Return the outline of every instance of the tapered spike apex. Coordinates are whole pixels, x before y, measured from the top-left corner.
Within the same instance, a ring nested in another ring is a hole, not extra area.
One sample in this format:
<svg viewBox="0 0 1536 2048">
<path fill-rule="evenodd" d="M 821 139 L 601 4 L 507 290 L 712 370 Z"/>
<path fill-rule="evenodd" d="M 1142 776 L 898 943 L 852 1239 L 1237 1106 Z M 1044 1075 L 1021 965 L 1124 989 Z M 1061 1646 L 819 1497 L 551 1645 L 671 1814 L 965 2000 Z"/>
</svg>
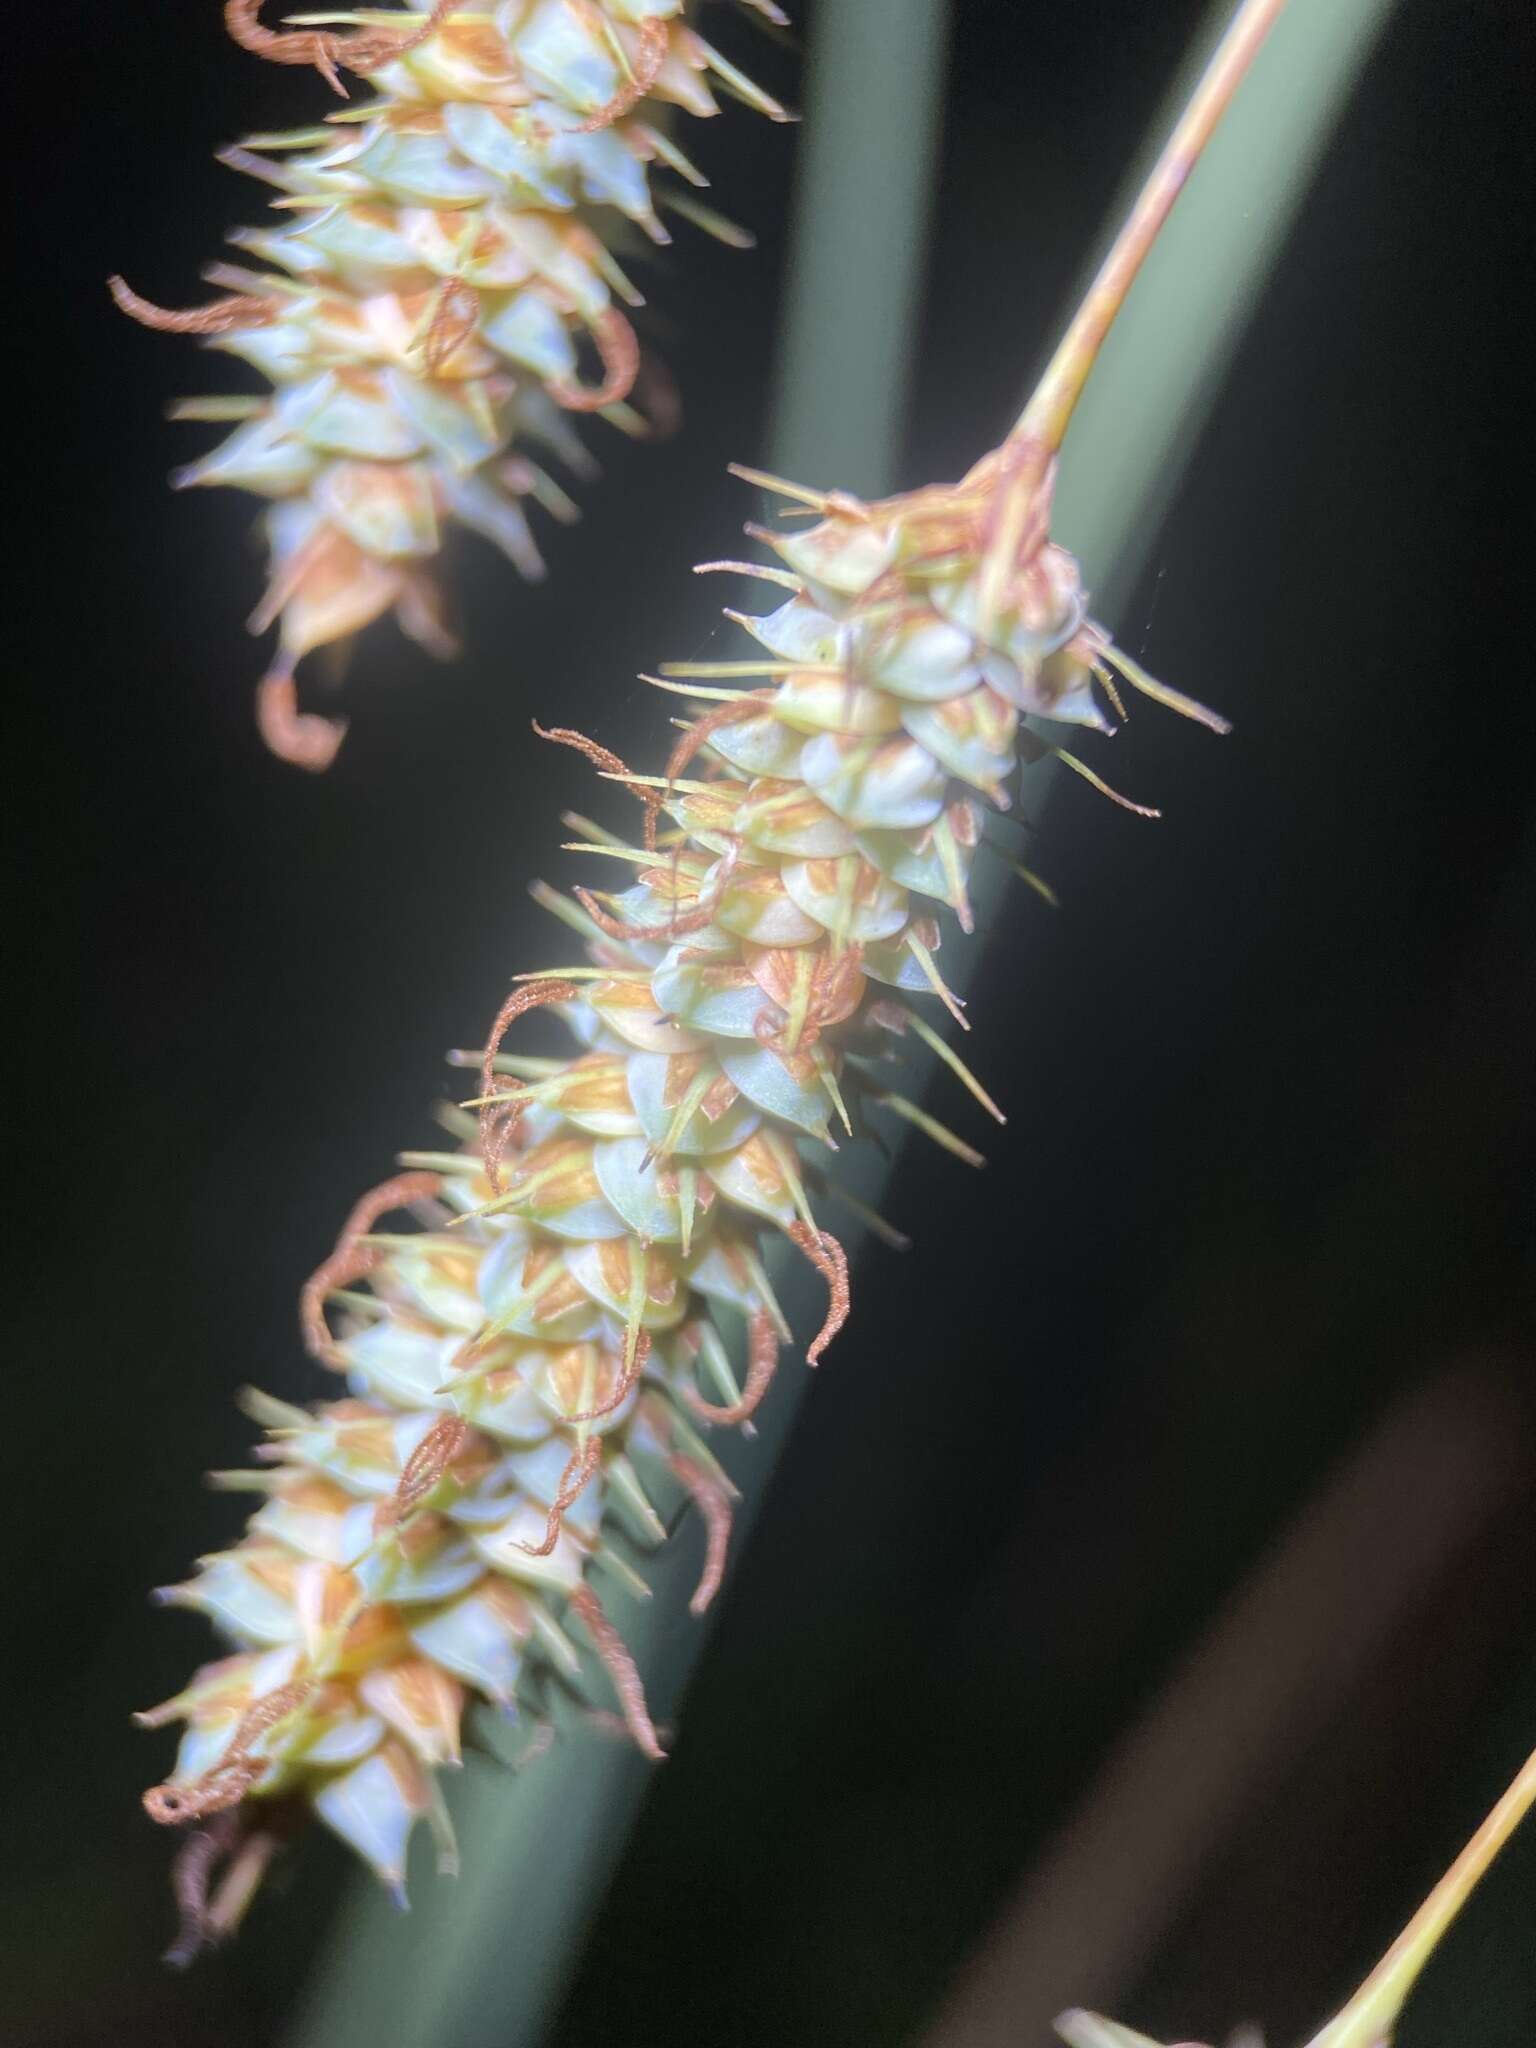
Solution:
<svg viewBox="0 0 1536 2048">
<path fill-rule="evenodd" d="M 784 111 L 699 38 L 685 18 L 686 0 L 582 0 L 580 5 L 491 6 L 488 0 L 436 0 L 391 14 L 282 22 L 274 0 L 225 0 L 225 24 L 237 45 L 275 64 L 313 68 L 344 101 L 351 76 L 372 90 L 324 124 L 222 150 L 220 161 L 274 189 L 272 223 L 233 235 L 248 264 L 211 266 L 232 295 L 182 312 L 156 306 L 115 276 L 109 286 L 120 310 L 143 326 L 196 336 L 252 365 L 273 387 L 264 400 L 195 401 L 177 416 L 228 421 L 229 439 L 174 475 L 176 486 L 223 484 L 262 498 L 270 575 L 251 627 L 279 638 L 256 701 L 258 730 L 272 753 L 309 773 L 324 772 L 342 746 L 348 725 L 300 707 L 303 658 L 388 616 L 433 655 L 452 654 L 436 569 L 448 530 L 461 525 L 489 541 L 531 582 L 546 574 L 528 511 L 568 522 L 577 507 L 535 457 L 547 450 L 577 477 L 593 473 L 572 421 L 592 413 L 628 433 L 666 432 L 677 410 L 664 370 L 646 363 L 624 307 L 644 302 L 606 244 L 634 227 L 664 245 L 652 166 L 687 164 L 661 131 L 672 112 L 715 113 L 717 88 L 777 120 Z M 736 244 L 751 241 L 706 212 L 700 225 Z"/>
</svg>

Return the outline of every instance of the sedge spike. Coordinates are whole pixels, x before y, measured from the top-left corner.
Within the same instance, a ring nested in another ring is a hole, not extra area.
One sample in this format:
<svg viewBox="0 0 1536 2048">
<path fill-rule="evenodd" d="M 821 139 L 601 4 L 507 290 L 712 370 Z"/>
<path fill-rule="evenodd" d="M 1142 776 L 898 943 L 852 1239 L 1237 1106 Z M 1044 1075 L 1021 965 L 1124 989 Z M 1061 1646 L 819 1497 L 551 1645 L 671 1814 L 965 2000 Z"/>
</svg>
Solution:
<svg viewBox="0 0 1536 2048">
<path fill-rule="evenodd" d="M 1016 771 L 1052 751 L 1023 721 L 1112 732 L 1102 683 L 1110 636 L 1091 619 L 1078 563 L 1050 537 L 1052 466 L 1021 463 L 1011 440 L 958 481 L 871 503 L 755 476 L 813 524 L 752 532 L 771 546 L 775 609 L 729 617 L 756 649 L 737 663 L 673 663 L 662 677 L 702 703 L 657 774 L 635 772 L 603 745 L 561 726 L 544 736 L 585 753 L 601 781 L 641 804 L 641 845 L 575 818 L 587 857 L 635 863 L 623 887 L 535 895 L 586 940 L 586 959 L 519 974 L 480 1052 L 458 1059 L 481 1070 L 455 1152 L 404 1155 L 405 1174 L 364 1198 L 303 1296 L 304 1337 L 315 1357 L 346 1375 L 346 1395 L 305 1411 L 253 1397 L 268 1434 L 250 1482 L 264 1497 L 246 1536 L 163 1597 L 207 1613 L 236 1647 L 145 1720 L 186 1724 L 172 1776 L 145 1803 L 159 1820 L 241 1819 L 186 1866 L 210 1898 L 220 1860 L 314 1813 L 399 1890 L 414 1821 L 441 1811 L 431 1780 L 459 1760 L 463 1714 L 474 1698 L 532 1711 L 588 1678 L 647 1754 L 661 1748 L 634 1662 L 593 1578 L 635 1579 L 606 1532 L 648 1544 L 682 1500 L 698 1503 L 707 1541 L 698 1608 L 721 1582 L 731 1491 L 698 1426 L 748 1426 L 793 1335 L 766 1270 L 765 1240 L 777 1234 L 816 1269 L 828 1298 L 821 1329 L 798 1337 L 814 1364 L 852 1308 L 846 1253 L 813 1208 L 818 1152 L 916 1106 L 890 1087 L 891 1021 L 919 1003 L 966 1021 L 937 964 L 944 912 L 962 922 L 985 806 L 1007 809 Z M 534 1059 L 514 1043 L 538 1009 L 564 1022 L 576 1051 Z M 1162 703 L 1220 731 L 1217 716 L 1154 684 Z M 746 1328 L 735 1362 L 714 1323 L 719 1310 Z M 724 673 L 748 679 L 739 695 L 686 686 Z M 1000 1110 L 964 1065 L 949 1063 L 982 1109 Z M 965 1157 L 972 1149 L 919 1111 L 919 1123 Z M 399 1202 L 411 1205 L 416 1231 L 382 1227 Z M 597 1653 L 602 1675 L 583 1665 L 573 1635 Z"/>
<path fill-rule="evenodd" d="M 683 181 L 701 179 L 666 133 L 674 110 L 702 117 L 719 111 L 713 83 L 775 119 L 790 118 L 693 31 L 684 0 L 450 0 L 344 31 L 267 28 L 256 0 L 227 0 L 226 27 L 240 46 L 276 63 L 311 66 L 345 98 L 344 72 L 368 90 L 317 127 L 254 140 L 223 152 L 223 162 L 276 188 L 280 223 L 229 237 L 260 268 L 217 264 L 206 274 L 228 294 L 186 311 L 158 307 L 115 276 L 108 285 L 121 311 L 149 328 L 194 335 L 253 366 L 273 387 L 267 399 L 187 400 L 174 410 L 181 418 L 238 420 L 225 442 L 173 475 L 174 486 L 233 486 L 264 498 L 269 582 L 248 623 L 255 634 L 277 627 L 277 649 L 258 690 L 257 725 L 272 752 L 312 772 L 330 766 L 346 723 L 299 710 L 295 670 L 312 650 L 345 643 L 386 612 L 429 653 L 452 654 L 436 565 L 446 528 L 458 524 L 494 544 L 528 580 L 545 572 L 526 506 L 538 502 L 563 519 L 576 508 L 535 456 L 549 455 L 579 477 L 593 472 L 572 420 L 594 412 L 630 433 L 647 430 L 630 399 L 644 384 L 641 349 L 623 306 L 642 303 L 605 243 L 615 226 L 667 243 L 659 207 L 679 210 L 657 170 Z M 653 413 L 670 407 L 659 371 Z"/>
<path fill-rule="evenodd" d="M 363 1198 L 303 1293 L 301 1326 L 313 1357 L 346 1376 L 346 1395 L 305 1412 L 256 1404 L 269 1429 L 252 1480 L 264 1497 L 245 1537 L 164 1598 L 205 1612 L 238 1647 L 148 1719 L 187 1723 L 175 1770 L 145 1801 L 154 1819 L 196 1827 L 232 1809 L 247 1816 L 233 1841 L 264 1835 L 261 1812 L 315 1812 L 399 1890 L 413 1822 L 435 1810 L 432 1773 L 456 1764 L 469 1700 L 539 1703 L 577 1681 L 577 1642 L 593 1647 L 625 1726 L 648 1755 L 661 1749 L 618 1624 L 594 1589 L 610 1524 L 649 1544 L 660 1516 L 691 1499 L 707 1531 L 700 1612 L 724 1574 L 730 1490 L 698 1427 L 744 1425 L 767 1392 L 789 1331 L 767 1278 L 761 1239 L 776 1232 L 815 1268 L 827 1295 L 821 1329 L 800 1336 L 814 1365 L 850 1315 L 848 1259 L 811 1204 L 812 1154 L 897 1112 L 973 1161 L 978 1156 L 889 1085 L 895 1006 L 936 1001 L 939 917 L 963 891 L 986 803 L 1003 804 L 1019 761 L 1037 757 L 1021 718 L 1111 730 L 1095 681 L 1104 631 L 1089 619 L 1077 567 L 1037 515 L 985 632 L 978 597 L 1000 486 L 995 455 L 960 482 L 869 505 L 841 495 L 822 521 L 774 541 L 793 594 L 740 626 L 768 653 L 772 684 L 687 722 L 660 775 L 637 775 L 598 744 L 551 729 L 642 806 L 644 846 L 591 840 L 587 855 L 634 854 L 624 885 L 542 897 L 588 934 L 588 963 L 519 977 L 487 1036 L 459 1152 L 406 1155 L 403 1172 Z M 538 1010 L 560 1018 L 577 1041 L 572 1057 L 529 1060 L 516 1043 Z M 746 1322 L 745 1355 L 734 1365 L 711 1324 L 721 1308 Z M 961 1064 L 955 1076 L 995 1116 L 999 1108 Z M 218 1844 L 184 1866 L 206 1875 Z M 418 1227 L 390 1227 L 404 1205 Z"/>
</svg>

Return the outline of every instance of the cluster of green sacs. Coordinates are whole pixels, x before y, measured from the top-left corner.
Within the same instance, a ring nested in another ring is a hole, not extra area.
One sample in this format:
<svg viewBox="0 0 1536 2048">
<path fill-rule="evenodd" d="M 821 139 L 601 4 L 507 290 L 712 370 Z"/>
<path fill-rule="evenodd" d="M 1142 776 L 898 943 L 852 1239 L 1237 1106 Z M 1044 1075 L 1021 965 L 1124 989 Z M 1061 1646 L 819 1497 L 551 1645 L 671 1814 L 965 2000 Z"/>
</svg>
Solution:
<svg viewBox="0 0 1536 2048">
<path fill-rule="evenodd" d="M 467 1693 L 510 1705 L 529 1685 L 576 1671 L 575 1652 L 547 1601 L 569 1596 L 595 1564 L 624 1569 L 604 1531 L 610 1514 L 642 1543 L 662 1537 L 669 1456 L 710 1461 L 692 1426 L 701 1388 L 729 1406 L 738 1388 L 710 1309 L 766 1315 L 788 1336 L 757 1250 L 760 1231 L 810 1221 L 800 1153 L 837 1137 L 850 1103 L 858 1110 L 870 1011 L 933 988 L 934 906 L 959 907 L 975 832 L 971 794 L 1002 801 L 1021 712 L 1099 725 L 1086 668 L 1068 648 L 1083 620 L 1074 564 L 1052 549 L 1036 567 L 1033 604 L 980 621 L 975 557 L 936 567 L 923 550 L 923 498 L 839 514 L 778 543 L 793 596 L 749 627 L 775 680 L 713 729 L 691 772 L 660 790 L 664 828 L 632 887 L 600 900 L 631 935 L 606 933 L 574 902 L 552 899 L 588 940 L 588 975 L 558 1007 L 582 1048 L 573 1060 L 503 1056 L 524 1115 L 493 1191 L 476 1148 L 406 1160 L 442 1172 L 441 1223 L 389 1241 L 370 1280 L 374 1306 L 341 1342 L 351 1398 L 310 1412 L 258 1404 L 272 1431 L 261 1506 L 245 1539 L 170 1597 L 206 1611 L 240 1647 L 166 1710 L 189 1721 L 172 1783 L 190 1784 L 218 1765 L 251 1702 L 322 1666 L 326 1684 L 254 1746 L 266 1765 L 254 1795 L 299 1792 L 393 1884 L 416 1817 L 441 1814 L 431 1774 L 456 1758 Z M 435 1421 L 455 1412 L 472 1427 L 469 1447 L 419 1514 L 382 1534 L 375 1516 Z M 596 1469 L 541 1555 L 549 1511 L 589 1431 L 601 1441 Z M 581 1422 L 619 1383 L 644 1334 L 644 1375 L 610 1414 Z M 792 1011 L 767 990 L 808 990 L 794 1045 Z M 675 936 L 666 927 L 703 903 L 712 916 Z"/>
</svg>

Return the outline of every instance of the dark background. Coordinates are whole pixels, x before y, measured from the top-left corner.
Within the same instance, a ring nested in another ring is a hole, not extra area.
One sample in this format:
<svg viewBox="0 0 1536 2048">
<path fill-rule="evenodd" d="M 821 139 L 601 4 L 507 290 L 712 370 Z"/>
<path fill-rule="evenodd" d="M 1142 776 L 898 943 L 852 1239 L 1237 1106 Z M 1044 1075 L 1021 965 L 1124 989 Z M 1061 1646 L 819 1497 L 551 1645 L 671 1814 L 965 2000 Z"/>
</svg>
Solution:
<svg viewBox="0 0 1536 2048">
<path fill-rule="evenodd" d="M 1346 1452 L 1427 1375 L 1465 1365 L 1533 1475 L 1530 1325 L 1532 727 L 1518 277 L 1533 36 L 1524 0 L 1405 0 L 1348 111 L 1117 631 L 1156 671 L 1236 718 L 1226 744 L 1149 710 L 1115 743 L 1114 780 L 1168 811 L 1148 828 L 1073 786 L 1055 796 L 1036 857 L 1064 899 L 1056 917 L 1019 891 L 974 986 L 972 1054 L 1015 1114 L 983 1177 L 914 1147 L 886 1204 L 921 1240 L 905 1262 L 876 1251 L 856 1275 L 857 1318 L 817 1379 L 570 1997 L 559 2047 L 911 2041 L 1018 1878 L 1088 1793 L 1108 1753 Z M 293 1335 L 293 1295 L 356 1192 L 427 1135 L 443 1047 L 474 1042 L 510 974 L 549 943 L 522 891 L 587 782 L 576 760 L 531 750 L 531 712 L 629 746 L 656 710 L 631 674 L 706 634 L 709 605 L 685 565 L 728 548 L 748 505 L 722 465 L 761 455 L 793 138 L 737 109 L 694 139 L 724 205 L 759 231 L 755 257 L 688 234 L 646 275 L 688 420 L 663 450 L 602 439 L 607 477 L 531 592 L 469 542 L 458 557 L 467 658 L 442 670 L 380 629 L 353 666 L 351 735 L 331 776 L 309 780 L 263 754 L 249 712 L 260 655 L 239 626 L 259 587 L 248 499 L 163 488 L 210 430 L 164 423 L 165 400 L 241 374 L 116 318 L 100 282 L 111 269 L 173 305 L 260 195 L 208 160 L 220 140 L 311 116 L 324 88 L 235 53 L 207 5 L 60 4 L 10 19 L 21 258 L 10 270 L 10 499 L 19 535 L 9 808 L 20 824 L 10 1002 L 27 1034 L 7 1068 L 14 1106 L 5 1553 L 13 1646 L 0 1724 L 7 1774 L 0 2024 L 10 2042 L 240 2048 L 277 2041 L 337 1898 L 343 1856 L 317 1841 L 232 1952 L 183 1980 L 162 1973 L 167 1849 L 136 1805 L 168 1754 L 126 1723 L 208 1653 L 202 1625 L 143 1603 L 236 1524 L 195 1480 L 246 1443 L 231 1390 L 316 1391 Z M 1360 1976 L 1536 1740 L 1527 1589 L 1536 1552 L 1536 1479 L 1513 1486 L 1313 1729 L 1268 1760 L 1176 1911 L 1158 1965 L 1123 1986 L 1125 2016 L 1175 2039 L 1262 2015 L 1277 2045 L 1303 2036 Z M 1202 11 L 1189 0 L 960 5 L 906 482 L 953 474 L 998 436 Z M 1401 2048 L 1516 2048 L 1536 2037 L 1536 1831 L 1511 1847 L 1428 1979 Z M 792 98 L 795 63 L 728 19 L 719 39 Z"/>
</svg>

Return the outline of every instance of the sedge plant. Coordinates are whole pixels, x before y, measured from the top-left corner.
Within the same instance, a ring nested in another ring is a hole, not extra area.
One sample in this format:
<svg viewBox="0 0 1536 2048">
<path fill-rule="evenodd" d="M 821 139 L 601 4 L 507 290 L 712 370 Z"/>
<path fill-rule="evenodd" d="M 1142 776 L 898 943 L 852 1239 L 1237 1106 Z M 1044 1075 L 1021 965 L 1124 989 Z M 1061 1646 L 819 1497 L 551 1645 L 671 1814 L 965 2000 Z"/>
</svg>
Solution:
<svg viewBox="0 0 1536 2048">
<path fill-rule="evenodd" d="M 622 870 L 623 886 L 536 892 L 585 945 L 585 958 L 519 975 L 475 1060 L 479 1085 L 440 1150 L 403 1155 L 400 1173 L 363 1197 L 302 1296 L 305 1345 L 348 1383 L 345 1397 L 308 1411 L 249 1397 L 267 1432 L 256 1471 L 223 1478 L 262 1497 L 247 1536 L 164 1597 L 205 1611 L 240 1647 L 145 1719 L 186 1724 L 176 1768 L 145 1800 L 154 1819 L 191 1830 L 179 1863 L 185 1949 L 233 1924 L 291 1822 L 314 1812 L 399 1888 L 411 1828 L 426 1817 L 450 1866 L 455 1852 L 434 1774 L 459 1760 L 467 1699 L 519 1706 L 536 1726 L 551 1691 L 578 1679 L 577 1633 L 606 1665 L 616 1711 L 642 1751 L 662 1754 L 638 1674 L 597 1590 L 634 1572 L 614 1534 L 658 1542 L 679 1494 L 696 1503 L 710 1539 L 694 1609 L 706 1607 L 724 1567 L 732 1493 L 703 1432 L 750 1424 L 792 1336 L 763 1262 L 763 1233 L 779 1231 L 823 1277 L 827 1312 L 806 1353 L 814 1365 L 850 1313 L 848 1259 L 821 1217 L 822 1153 L 893 1114 L 967 1160 L 980 1156 L 899 1089 L 892 1062 L 907 1037 L 933 1047 L 987 1113 L 1003 1113 L 923 1010 L 967 1021 L 938 964 L 941 912 L 971 927 L 967 880 L 986 805 L 1005 808 L 1014 769 L 1052 753 L 1113 797 L 1090 765 L 1024 723 L 1110 731 L 1133 690 L 1221 732 L 1222 719 L 1152 678 L 1090 617 L 1077 563 L 1049 537 L 1051 492 L 1060 440 L 1111 317 L 1275 12 L 1272 0 L 1241 13 L 1018 424 L 963 480 L 872 503 L 743 472 L 786 504 L 778 529 L 750 529 L 776 560 L 701 564 L 755 576 L 778 595 L 765 615 L 727 614 L 750 640 L 740 660 L 671 664 L 650 680 L 685 712 L 661 773 L 638 773 L 593 739 L 551 728 L 640 806 L 632 839 L 580 819 L 569 850 Z M 576 1037 L 574 1057 L 507 1050 L 514 1025 L 549 1008 Z M 734 1357 L 716 1323 L 742 1329 Z"/>
<path fill-rule="evenodd" d="M 580 956 L 520 974 L 479 1050 L 457 1057 L 478 1079 L 439 1148 L 401 1154 L 399 1173 L 363 1197 L 301 1296 L 305 1345 L 346 1391 L 307 1410 L 250 1395 L 265 1432 L 256 1470 L 222 1478 L 261 1497 L 247 1536 L 164 1597 L 208 1613 L 237 1648 L 145 1720 L 186 1726 L 173 1773 L 145 1797 L 151 1816 L 184 1832 L 176 1874 L 183 1958 L 236 1927 L 278 1847 L 312 1815 L 343 1836 L 398 1893 L 411 1830 L 425 1818 L 448 1870 L 457 1857 L 436 1774 L 460 1761 L 476 1698 L 522 1715 L 529 1761 L 547 1746 L 554 1700 L 583 1686 L 582 1641 L 607 1675 L 607 1714 L 653 1759 L 664 1745 L 605 1594 L 640 1587 L 634 1550 L 664 1541 L 679 1502 L 695 1505 L 707 1537 L 694 1611 L 707 1609 L 725 1571 L 734 1489 L 709 1447 L 710 1430 L 750 1426 L 793 1336 L 770 1277 L 764 1238 L 785 1238 L 824 1281 L 827 1310 L 805 1353 L 816 1364 L 852 1309 L 848 1259 L 825 1222 L 826 1154 L 894 1115 L 973 1163 L 978 1155 L 898 1086 L 903 1042 L 928 1045 L 988 1115 L 1004 1113 L 936 1026 L 969 1027 L 938 958 L 946 924 L 971 929 L 969 878 L 987 806 L 1006 809 L 1014 771 L 1049 754 L 1133 811 L 1061 737 L 1113 730 L 1133 692 L 1220 732 L 1223 719 L 1147 674 L 1090 615 L 1078 565 L 1050 536 L 1056 458 L 1083 384 L 1138 268 L 1275 16 L 1280 0 L 1246 0 L 1015 428 L 959 481 L 873 502 L 740 471 L 784 503 L 778 526 L 747 529 L 770 558 L 699 565 L 757 578 L 777 593 L 765 614 L 727 613 L 748 642 L 735 660 L 670 664 L 646 679 L 676 703 L 679 734 L 657 772 L 639 772 L 585 734 L 547 728 L 639 807 L 630 835 L 573 815 L 567 850 L 621 880 L 534 893 L 580 943 Z M 512 1050 L 512 1031 L 547 1009 L 576 1041 L 565 1056 Z M 1377 2033 L 1325 2031 L 1315 2048 L 1377 2048 L 1396 2009 L 1385 1991 L 1366 2009 Z M 1095 2046 L 1139 2038 L 1081 2013 L 1063 2019 L 1068 2039 Z"/>
</svg>

